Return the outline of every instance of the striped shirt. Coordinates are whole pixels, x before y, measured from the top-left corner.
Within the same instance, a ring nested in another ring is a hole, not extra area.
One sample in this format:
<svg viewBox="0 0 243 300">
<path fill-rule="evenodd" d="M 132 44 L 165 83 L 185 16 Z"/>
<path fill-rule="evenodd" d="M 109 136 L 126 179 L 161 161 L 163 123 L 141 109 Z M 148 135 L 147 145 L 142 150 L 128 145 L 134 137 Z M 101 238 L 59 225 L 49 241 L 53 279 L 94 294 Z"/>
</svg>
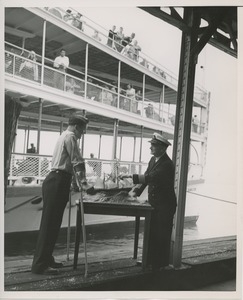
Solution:
<svg viewBox="0 0 243 300">
<path fill-rule="evenodd" d="M 77 139 L 74 133 L 68 130 L 65 130 L 60 136 L 55 147 L 53 155 L 51 171 L 58 170 L 62 170 L 67 172 L 71 174 L 73 174 L 73 166 L 77 165 L 79 163 L 84 161 L 82 157 L 78 146 Z"/>
</svg>

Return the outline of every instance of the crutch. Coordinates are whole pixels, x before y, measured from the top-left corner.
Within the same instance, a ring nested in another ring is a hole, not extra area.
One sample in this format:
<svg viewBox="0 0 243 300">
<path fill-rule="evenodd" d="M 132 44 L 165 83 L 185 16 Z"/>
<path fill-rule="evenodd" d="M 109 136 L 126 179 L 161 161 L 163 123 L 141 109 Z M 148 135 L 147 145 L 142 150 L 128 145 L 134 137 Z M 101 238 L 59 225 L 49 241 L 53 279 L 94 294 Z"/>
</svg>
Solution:
<svg viewBox="0 0 243 300">
<path fill-rule="evenodd" d="M 69 192 L 69 197 L 68 212 L 68 221 L 67 236 L 67 261 L 69 261 L 69 256 L 70 244 L 71 228 L 71 189 Z"/>
<path fill-rule="evenodd" d="M 74 260 L 73 269 L 76 269 L 77 267 L 78 255 L 79 249 L 80 239 L 81 225 L 82 227 L 82 231 L 84 248 L 85 262 L 85 277 L 87 277 L 88 271 L 87 249 L 86 236 L 85 224 L 84 219 L 84 215 L 83 196 L 83 191 L 82 186 L 78 179 L 76 173 L 75 175 L 76 181 L 80 191 L 80 199 L 76 201 L 77 210 L 76 225 L 75 241 L 75 245 Z"/>
</svg>

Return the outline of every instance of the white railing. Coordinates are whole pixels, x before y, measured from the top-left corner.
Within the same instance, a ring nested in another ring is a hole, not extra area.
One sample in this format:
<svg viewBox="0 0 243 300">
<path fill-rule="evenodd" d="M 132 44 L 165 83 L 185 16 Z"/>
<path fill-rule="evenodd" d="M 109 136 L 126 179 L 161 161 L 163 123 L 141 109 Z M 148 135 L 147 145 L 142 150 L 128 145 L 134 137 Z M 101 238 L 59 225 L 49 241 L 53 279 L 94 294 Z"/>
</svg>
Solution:
<svg viewBox="0 0 243 300">
<path fill-rule="evenodd" d="M 115 160 L 91 159 L 85 159 L 86 167 L 86 176 L 89 183 L 93 184 L 98 178 L 102 180 L 104 188 L 119 187 L 128 187 L 132 186 L 132 181 L 123 182 L 119 179 L 119 175 L 123 174 L 143 174 L 147 167 L 147 163 L 132 162 Z M 12 153 L 8 180 L 8 184 L 17 186 L 41 184 L 51 170 L 51 166 L 52 156 L 32 154 Z M 201 178 L 203 169 L 200 164 L 190 164 L 188 175 L 188 180 L 196 180 Z"/>
<path fill-rule="evenodd" d="M 52 156 L 31 154 L 12 153 L 10 167 L 9 175 L 8 179 L 9 185 L 38 184 L 42 183 L 42 182 L 51 169 Z M 114 160 L 86 159 L 86 172 L 87 180 L 90 181 L 94 180 L 97 177 L 99 177 L 106 182 L 111 179 L 112 179 L 116 185 L 118 182 L 118 176 L 121 174 L 128 174 L 145 172 L 147 165 L 146 163 L 132 162 Z"/>
<path fill-rule="evenodd" d="M 147 55 L 143 51 L 139 51 L 139 54 L 133 55 L 129 50 L 129 45 L 125 47 L 122 44 L 122 40 L 113 39 L 109 38 L 109 31 L 92 20 L 83 15 L 82 14 L 81 18 L 77 18 L 78 11 L 73 8 L 69 8 L 65 10 L 59 7 L 55 7 L 51 8 L 42 8 L 47 12 L 66 23 L 73 27 L 77 27 L 85 34 L 104 45 L 124 55 L 141 66 L 162 78 L 176 87 L 177 87 L 178 83 L 178 78 L 177 80 L 176 75 L 171 72 L 165 67 Z M 204 89 L 200 88 L 196 85 L 194 89 L 194 98 L 201 101 L 205 101 L 205 104 L 207 99 L 206 95 L 207 93 Z M 68 14 L 67 10 L 72 11 Z M 133 39 L 136 40 L 136 37 Z M 130 46 L 133 47 L 133 45 Z"/>
<path fill-rule="evenodd" d="M 133 114 L 136 114 L 171 126 L 175 126 L 173 120 L 174 116 L 162 108 L 164 106 L 145 97 L 143 101 L 141 96 L 130 97 L 126 96 L 126 90 L 120 88 L 120 93 L 117 93 L 117 87 L 109 83 L 107 83 L 92 76 L 88 76 L 87 84 L 85 84 L 84 73 L 75 70 L 79 77 L 67 74 L 53 68 L 53 61 L 45 58 L 45 62 L 48 64 L 43 67 L 41 63 L 34 61 L 12 52 L 17 50 L 5 51 L 5 73 L 11 76 L 24 80 L 30 81 L 41 86 L 46 86 L 60 90 L 67 93 L 79 96 L 82 99 L 88 99 L 99 102 L 103 104 L 111 106 L 115 108 L 125 110 Z M 198 131 L 199 135 L 204 133 L 204 126 L 200 125 L 200 130 Z M 42 67 L 44 70 L 44 74 L 42 78 Z M 18 52 L 24 49 L 17 48 Z M 9 47 L 14 45 L 6 43 Z"/>
</svg>

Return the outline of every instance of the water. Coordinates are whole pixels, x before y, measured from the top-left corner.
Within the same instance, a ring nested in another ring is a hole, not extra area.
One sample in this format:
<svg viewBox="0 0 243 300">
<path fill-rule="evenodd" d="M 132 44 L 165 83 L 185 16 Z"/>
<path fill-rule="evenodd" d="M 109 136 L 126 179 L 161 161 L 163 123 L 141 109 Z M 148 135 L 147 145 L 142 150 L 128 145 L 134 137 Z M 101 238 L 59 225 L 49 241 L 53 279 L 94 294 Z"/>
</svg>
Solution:
<svg viewBox="0 0 243 300">
<path fill-rule="evenodd" d="M 202 184 L 197 187 L 196 191 L 188 192 L 186 200 L 186 215 L 200 215 L 195 227 L 194 225 L 184 229 L 184 240 L 196 240 L 201 239 L 235 235 L 237 234 L 237 213 L 236 194 L 236 190 L 235 186 L 210 184 Z"/>
</svg>

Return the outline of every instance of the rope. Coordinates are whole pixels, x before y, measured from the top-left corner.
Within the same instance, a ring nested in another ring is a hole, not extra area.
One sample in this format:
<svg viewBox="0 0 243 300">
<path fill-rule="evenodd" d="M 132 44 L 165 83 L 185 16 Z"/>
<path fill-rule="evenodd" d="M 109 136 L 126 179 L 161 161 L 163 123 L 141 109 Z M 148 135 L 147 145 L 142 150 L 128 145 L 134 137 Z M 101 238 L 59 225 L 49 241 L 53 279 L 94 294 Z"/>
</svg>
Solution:
<svg viewBox="0 0 243 300">
<path fill-rule="evenodd" d="M 194 194 L 199 196 L 215 200 L 228 203 L 233 204 L 238 204 L 235 202 L 233 202 L 217 198 L 204 195 L 192 192 L 189 191 L 188 193 Z"/>
</svg>

